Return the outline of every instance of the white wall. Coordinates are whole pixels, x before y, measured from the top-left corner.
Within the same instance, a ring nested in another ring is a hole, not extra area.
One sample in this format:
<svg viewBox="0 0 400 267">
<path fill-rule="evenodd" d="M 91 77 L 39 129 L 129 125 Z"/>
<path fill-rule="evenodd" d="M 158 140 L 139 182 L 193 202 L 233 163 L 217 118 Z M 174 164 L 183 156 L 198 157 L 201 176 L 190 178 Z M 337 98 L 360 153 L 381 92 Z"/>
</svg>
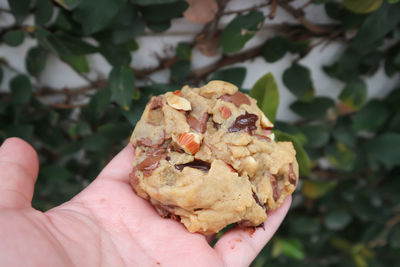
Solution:
<svg viewBox="0 0 400 267">
<path fill-rule="evenodd" d="M 202 25 L 192 23 L 183 18 L 174 20 L 171 29 L 161 34 L 156 34 L 149 32 L 137 39 L 140 47 L 133 55 L 132 65 L 136 68 L 148 68 L 157 65 L 157 57 L 163 57 L 173 55 L 174 47 L 180 41 L 191 41 L 196 34 L 201 30 Z M 287 107 L 295 98 L 282 83 L 282 75 L 284 71 L 291 63 L 295 56 L 288 53 L 283 59 L 272 64 L 266 62 L 261 58 L 256 58 L 236 65 L 247 67 L 247 75 L 242 87 L 251 88 L 255 81 L 267 72 L 273 72 L 279 86 L 281 99 L 278 111 L 278 119 L 293 121 L 298 117 Z M 317 95 L 337 96 L 343 87 L 341 82 L 331 79 L 322 71 L 321 66 L 329 64 L 339 56 L 344 47 L 338 42 L 332 42 L 325 46 L 318 46 L 299 62 L 310 67 Z M 85 85 L 86 81 L 74 72 L 70 67 L 53 56 L 50 56 L 45 69 L 38 79 L 41 85 L 46 85 L 56 88 L 73 87 Z M 21 46 L 13 48 L 5 45 L 0 45 L 0 57 L 5 58 L 10 64 L 21 72 L 25 72 L 25 55 L 29 48 L 35 45 L 36 41 L 31 39 L 25 41 Z M 381 68 L 375 75 L 367 79 L 369 97 L 381 97 L 387 94 L 399 81 L 399 75 L 389 79 Z M 245 45 L 245 50 L 258 45 L 275 34 L 272 25 L 283 23 L 297 23 L 294 19 L 282 9 L 278 8 L 275 19 L 266 21 L 263 29 L 250 41 Z M 91 71 L 88 78 L 94 79 L 107 77 L 111 67 L 100 55 L 91 55 L 90 59 Z M 323 10 L 323 6 L 310 5 L 305 10 L 307 18 L 314 22 L 321 23 L 332 23 Z M 216 61 L 220 57 L 205 57 L 194 49 L 192 68 L 197 69 Z M 225 10 L 238 10 L 264 2 L 259 0 L 249 1 L 231 0 Z M 13 23 L 13 16 L 3 13 L 0 16 L 0 28 L 4 27 Z M 150 76 L 154 81 L 165 82 L 168 78 L 168 71 L 161 71 Z M 5 78 L 0 85 L 0 91 L 7 90 L 9 79 L 15 74 L 5 70 Z M 226 25 L 235 15 L 222 17 L 221 26 Z M 294 7 L 303 5 L 308 0 L 298 0 L 293 3 Z M 7 8 L 7 0 L 0 0 L 0 7 Z M 23 23 L 30 26 L 33 22 L 32 18 L 29 18 Z M 269 7 L 261 9 L 268 15 Z"/>
</svg>

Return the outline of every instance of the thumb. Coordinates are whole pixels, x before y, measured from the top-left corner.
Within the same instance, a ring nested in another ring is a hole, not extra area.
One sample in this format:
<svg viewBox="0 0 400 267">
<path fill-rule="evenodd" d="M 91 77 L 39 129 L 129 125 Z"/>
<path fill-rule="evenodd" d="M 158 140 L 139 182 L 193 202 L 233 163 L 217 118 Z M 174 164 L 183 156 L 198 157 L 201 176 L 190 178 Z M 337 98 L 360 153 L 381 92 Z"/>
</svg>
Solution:
<svg viewBox="0 0 400 267">
<path fill-rule="evenodd" d="M 5 140 L 0 149 L 0 208 L 21 208 L 30 207 L 34 190 L 34 185 L 36 181 L 39 167 L 38 164 L 38 157 L 34 149 L 26 142 L 18 138 L 10 138 Z"/>
</svg>

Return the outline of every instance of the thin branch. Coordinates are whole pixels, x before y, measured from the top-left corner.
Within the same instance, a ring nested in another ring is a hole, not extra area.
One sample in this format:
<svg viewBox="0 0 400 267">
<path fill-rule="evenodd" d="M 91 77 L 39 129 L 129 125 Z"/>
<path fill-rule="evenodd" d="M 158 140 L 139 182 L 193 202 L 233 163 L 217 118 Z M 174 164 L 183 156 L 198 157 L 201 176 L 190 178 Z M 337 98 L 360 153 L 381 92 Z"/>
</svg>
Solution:
<svg viewBox="0 0 400 267">
<path fill-rule="evenodd" d="M 308 30 L 317 36 L 324 35 L 333 31 L 338 27 L 326 26 L 321 26 L 312 22 L 305 18 L 303 11 L 299 9 L 296 9 L 290 5 L 287 1 L 283 0 L 277 0 L 277 4 L 289 13 L 294 17 Z"/>
<path fill-rule="evenodd" d="M 219 60 L 218 61 L 207 66 L 196 70 L 193 70 L 189 76 L 190 78 L 195 80 L 196 81 L 204 79 L 207 75 L 222 67 L 236 63 L 245 61 L 256 57 L 259 56 L 261 50 L 264 45 L 264 44 L 241 53 L 229 56 L 224 56 Z"/>
<path fill-rule="evenodd" d="M 272 0 L 271 3 L 271 7 L 270 12 L 268 16 L 269 19 L 271 20 L 275 18 L 276 11 L 277 7 L 277 0 Z"/>
<path fill-rule="evenodd" d="M 3 8 L 0 8 L 0 12 L 2 12 L 12 14 L 11 10 Z"/>
<path fill-rule="evenodd" d="M 269 5 L 271 1 L 268 1 L 268 2 L 257 5 L 252 6 L 247 8 L 236 10 L 232 10 L 226 11 L 221 14 L 223 16 L 235 14 L 239 14 L 254 10 L 265 7 Z M 273 0 L 272 2 L 274 2 Z"/>
</svg>

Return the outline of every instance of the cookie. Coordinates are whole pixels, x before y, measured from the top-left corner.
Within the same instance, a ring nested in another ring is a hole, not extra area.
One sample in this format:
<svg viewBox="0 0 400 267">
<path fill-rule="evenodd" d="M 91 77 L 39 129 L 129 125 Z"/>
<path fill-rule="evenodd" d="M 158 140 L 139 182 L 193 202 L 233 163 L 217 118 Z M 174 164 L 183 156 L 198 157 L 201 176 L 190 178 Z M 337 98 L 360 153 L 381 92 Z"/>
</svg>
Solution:
<svg viewBox="0 0 400 267">
<path fill-rule="evenodd" d="M 298 165 L 296 161 L 294 149 L 291 142 L 274 142 L 273 125 L 257 106 L 256 100 L 239 91 L 237 87 L 229 83 L 221 81 L 212 81 L 200 88 L 192 88 L 185 86 L 180 90 L 151 98 L 134 130 L 130 140 L 135 148 L 136 155 L 131 175 L 131 184 L 137 195 L 150 201 L 160 215 L 182 222 L 189 231 L 207 234 L 216 233 L 226 226 L 236 222 L 244 226 L 259 226 L 268 217 L 266 211 L 276 209 L 283 203 L 284 199 L 294 191 L 298 180 Z"/>
</svg>

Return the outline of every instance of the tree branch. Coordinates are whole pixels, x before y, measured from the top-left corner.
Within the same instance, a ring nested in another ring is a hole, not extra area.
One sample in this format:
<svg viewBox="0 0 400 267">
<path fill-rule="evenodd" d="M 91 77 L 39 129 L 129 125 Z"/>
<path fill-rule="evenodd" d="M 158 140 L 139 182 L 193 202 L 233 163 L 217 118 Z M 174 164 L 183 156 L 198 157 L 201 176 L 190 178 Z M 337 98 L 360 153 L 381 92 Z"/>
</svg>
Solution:
<svg viewBox="0 0 400 267">
<path fill-rule="evenodd" d="M 317 36 L 324 35 L 333 31 L 337 29 L 337 27 L 327 26 L 322 26 L 314 23 L 305 18 L 303 11 L 300 9 L 296 9 L 291 6 L 287 1 L 283 0 L 277 0 L 277 4 L 289 13 L 294 17 L 308 30 Z"/>
</svg>

